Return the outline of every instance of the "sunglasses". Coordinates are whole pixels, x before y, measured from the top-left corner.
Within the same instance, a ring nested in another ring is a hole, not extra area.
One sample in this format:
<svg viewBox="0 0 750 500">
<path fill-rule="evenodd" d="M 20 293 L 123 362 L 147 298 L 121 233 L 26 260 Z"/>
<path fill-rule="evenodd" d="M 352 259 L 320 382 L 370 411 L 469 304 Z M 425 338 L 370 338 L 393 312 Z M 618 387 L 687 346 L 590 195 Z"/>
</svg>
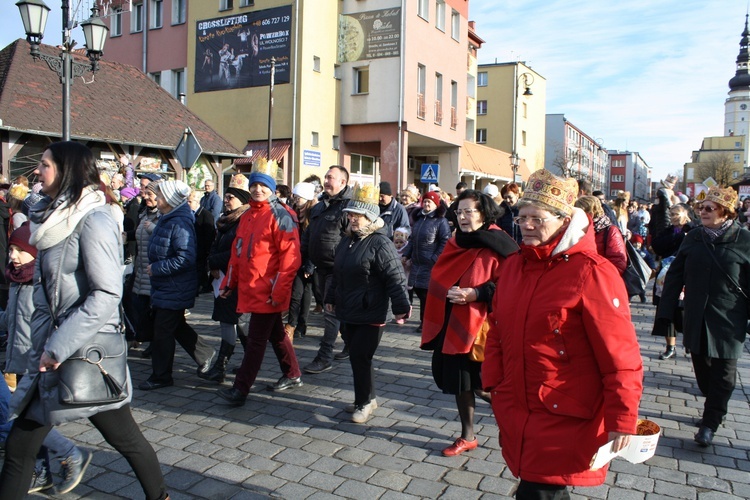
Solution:
<svg viewBox="0 0 750 500">
<path fill-rule="evenodd" d="M 718 210 L 719 209 L 718 207 L 702 206 L 698 209 L 701 211 L 705 211 L 706 212 L 711 213 Z"/>
</svg>

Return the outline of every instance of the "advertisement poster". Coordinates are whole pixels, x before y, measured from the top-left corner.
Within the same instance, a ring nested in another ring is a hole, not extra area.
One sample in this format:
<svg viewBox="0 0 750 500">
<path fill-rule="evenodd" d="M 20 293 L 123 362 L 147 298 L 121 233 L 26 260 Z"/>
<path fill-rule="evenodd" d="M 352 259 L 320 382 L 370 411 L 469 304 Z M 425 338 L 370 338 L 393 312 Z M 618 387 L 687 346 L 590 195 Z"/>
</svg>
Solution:
<svg viewBox="0 0 750 500">
<path fill-rule="evenodd" d="M 244 14 L 197 21 L 196 37 L 195 93 L 203 92 L 262 86 L 268 86 L 270 82 L 271 58 L 275 56 L 275 84 L 290 83 L 291 5 L 271 9 L 249 12 Z"/>
<path fill-rule="evenodd" d="M 400 56 L 401 32 L 401 8 L 392 8 L 344 15 L 339 16 L 338 53 L 338 63 L 351 62 L 368 59 L 395 57 Z"/>
</svg>

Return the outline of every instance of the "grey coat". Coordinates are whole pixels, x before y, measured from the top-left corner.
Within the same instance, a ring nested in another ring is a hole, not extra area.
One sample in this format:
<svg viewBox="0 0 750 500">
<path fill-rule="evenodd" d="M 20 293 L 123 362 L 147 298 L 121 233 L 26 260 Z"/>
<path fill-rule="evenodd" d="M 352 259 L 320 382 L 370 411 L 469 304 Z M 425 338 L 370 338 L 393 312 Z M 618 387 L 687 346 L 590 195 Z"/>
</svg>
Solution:
<svg viewBox="0 0 750 500">
<path fill-rule="evenodd" d="M 29 354 L 29 375 L 24 377 L 13 395 L 11 410 L 16 417 L 27 407 L 26 417 L 44 425 L 54 425 L 91 416 L 97 413 L 122 407 L 131 401 L 132 390 L 129 372 L 126 387 L 128 396 L 125 400 L 108 405 L 92 406 L 60 405 L 58 393 L 58 377 L 56 371 L 38 372 L 41 354 L 46 350 L 62 363 L 77 350 L 87 344 L 97 332 L 112 333 L 119 330 L 119 304 L 122 293 L 122 247 L 119 229 L 108 208 L 104 206 L 95 209 L 82 219 L 74 232 L 50 248 L 39 251 L 36 264 L 33 300 L 35 309 L 31 320 L 32 348 Z"/>
<path fill-rule="evenodd" d="M 28 353 L 32 346 L 31 335 L 31 319 L 34 308 L 32 299 L 33 287 L 30 283 L 10 283 L 8 302 L 5 311 L 0 312 L 0 331 L 7 331 L 9 335 L 6 356 L 5 373 L 24 374 L 28 372 Z"/>
<path fill-rule="evenodd" d="M 150 296 L 151 287 L 150 278 L 147 273 L 147 268 L 149 264 L 148 253 L 148 247 L 149 239 L 156 225 L 160 213 L 156 209 L 151 213 L 148 208 L 139 215 L 140 219 L 139 225 L 136 229 L 135 234 L 137 248 L 133 271 L 134 275 L 133 287 L 132 292 L 138 295 Z M 151 223 L 147 229 L 144 223 L 147 221 Z"/>
</svg>

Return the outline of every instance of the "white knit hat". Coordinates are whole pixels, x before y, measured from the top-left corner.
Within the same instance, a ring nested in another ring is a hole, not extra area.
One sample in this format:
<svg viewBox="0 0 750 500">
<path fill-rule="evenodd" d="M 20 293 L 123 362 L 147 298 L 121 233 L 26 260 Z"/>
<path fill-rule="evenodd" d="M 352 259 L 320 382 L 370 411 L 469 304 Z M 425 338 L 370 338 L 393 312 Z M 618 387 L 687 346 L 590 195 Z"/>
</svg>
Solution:
<svg viewBox="0 0 750 500">
<path fill-rule="evenodd" d="M 174 208 L 185 202 L 191 191 L 191 188 L 183 182 L 178 180 L 167 180 L 159 183 L 158 187 L 166 201 L 170 206 Z"/>
<path fill-rule="evenodd" d="M 311 183 L 307 182 L 299 182 L 293 189 L 293 194 L 298 196 L 303 199 L 308 200 L 312 200 L 316 199 L 315 192 L 315 185 Z"/>
</svg>

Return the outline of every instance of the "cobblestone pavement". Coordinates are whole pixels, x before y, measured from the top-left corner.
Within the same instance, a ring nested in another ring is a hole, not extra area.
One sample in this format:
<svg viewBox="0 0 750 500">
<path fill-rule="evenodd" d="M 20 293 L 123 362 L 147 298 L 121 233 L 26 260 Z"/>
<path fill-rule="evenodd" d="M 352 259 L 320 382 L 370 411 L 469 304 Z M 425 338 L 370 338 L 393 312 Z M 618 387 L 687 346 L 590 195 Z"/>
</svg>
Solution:
<svg viewBox="0 0 750 500">
<path fill-rule="evenodd" d="M 440 393 L 433 384 L 430 367 L 430 353 L 419 350 L 415 319 L 402 326 L 389 324 L 376 356 L 377 408 L 367 425 L 351 423 L 343 408 L 354 400 L 349 361 L 337 361 L 332 372 L 303 376 L 304 387 L 276 394 L 265 389 L 281 375 L 271 348 L 245 407 L 233 408 L 223 405 L 215 394 L 219 386 L 196 378 L 194 364 L 179 347 L 175 364 L 175 386 L 151 392 L 134 390 L 133 412 L 147 438 L 156 449 L 172 499 L 323 498 L 389 499 L 404 498 L 508 498 L 517 484 L 501 458 L 494 419 L 488 404 L 477 402 L 476 429 L 480 447 L 457 457 L 445 458 L 439 452 L 461 434 L 454 398 Z M 689 360 L 682 349 L 676 359 L 658 361 L 664 339 L 649 336 L 654 306 L 633 304 L 632 310 L 645 366 L 645 388 L 640 413 L 662 425 L 663 433 L 655 457 L 637 466 L 615 458 L 605 485 L 594 488 L 574 488 L 572 497 L 626 500 L 668 498 L 711 500 L 750 497 L 750 355 L 740 361 L 738 387 L 731 401 L 726 423 L 717 433 L 713 447 L 703 450 L 692 441 L 695 421 L 702 407 Z M 142 491 L 125 460 L 110 448 L 86 420 L 60 426 L 61 432 L 96 452 L 81 484 L 71 493 L 57 498 L 142 498 Z M 212 300 L 203 294 L 187 320 L 218 348 L 218 325 L 210 319 Z M 322 315 L 311 314 L 310 335 L 294 342 L 301 367 L 313 359 L 322 333 Z M 135 387 L 149 375 L 151 365 L 134 351 L 129 361 Z M 243 350 L 239 347 L 230 365 L 238 365 Z"/>
</svg>

